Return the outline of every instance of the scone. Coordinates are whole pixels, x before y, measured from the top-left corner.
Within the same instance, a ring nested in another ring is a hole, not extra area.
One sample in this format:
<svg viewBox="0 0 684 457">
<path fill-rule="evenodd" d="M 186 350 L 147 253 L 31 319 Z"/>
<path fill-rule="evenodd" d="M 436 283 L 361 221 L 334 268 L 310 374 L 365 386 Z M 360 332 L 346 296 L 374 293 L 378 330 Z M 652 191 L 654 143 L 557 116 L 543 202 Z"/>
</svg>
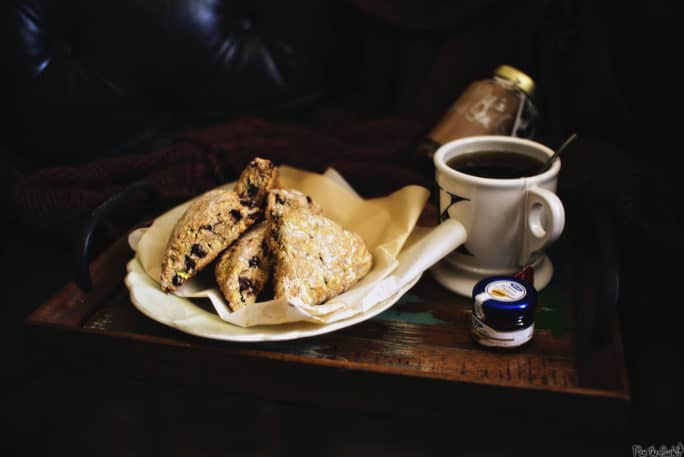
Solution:
<svg viewBox="0 0 684 457">
<path fill-rule="evenodd" d="M 262 211 L 251 204 L 251 200 L 243 202 L 235 192 L 218 189 L 207 192 L 196 199 L 188 208 L 175 225 L 168 241 L 161 268 L 161 285 L 163 290 L 171 292 L 201 270 L 213 260 L 260 217 Z"/>
<path fill-rule="evenodd" d="M 273 189 L 268 192 L 266 201 L 265 218 L 270 219 L 277 218 L 290 211 L 303 209 L 313 214 L 323 214 L 322 208 L 309 196 L 300 191 L 292 189 Z"/>
<path fill-rule="evenodd" d="M 319 304 L 347 290 L 370 271 L 372 264 L 372 258 L 363 239 L 357 234 L 346 230 L 327 217 L 300 210 L 283 213 L 281 217 L 271 220 L 272 227 L 266 239 L 269 251 L 274 263 L 273 279 L 276 299 L 283 298 L 294 304 Z"/>
<path fill-rule="evenodd" d="M 253 201 L 255 206 L 262 207 L 267 194 L 272 189 L 278 186 L 279 173 L 273 162 L 269 160 L 257 157 L 252 160 L 243 170 L 235 186 L 234 191 L 243 199 L 248 199 Z"/>
<path fill-rule="evenodd" d="M 308 196 L 297 190 L 274 189 L 269 191 L 267 199 L 267 207 L 270 215 L 269 222 L 264 221 L 251 228 L 229 247 L 220 257 L 215 270 L 216 281 L 233 312 L 256 301 L 271 277 L 272 262 L 264 241 L 271 228 L 270 219 L 279 217 L 286 212 L 296 210 L 306 210 L 316 214 L 322 213 L 322 209 Z"/>
<path fill-rule="evenodd" d="M 251 228 L 229 247 L 220 257 L 216 265 L 215 272 L 216 280 L 226 300 L 232 311 L 236 311 L 243 307 L 254 303 L 270 278 L 271 274 L 271 263 L 262 246 L 267 228 L 267 221 L 262 221 Z"/>
</svg>

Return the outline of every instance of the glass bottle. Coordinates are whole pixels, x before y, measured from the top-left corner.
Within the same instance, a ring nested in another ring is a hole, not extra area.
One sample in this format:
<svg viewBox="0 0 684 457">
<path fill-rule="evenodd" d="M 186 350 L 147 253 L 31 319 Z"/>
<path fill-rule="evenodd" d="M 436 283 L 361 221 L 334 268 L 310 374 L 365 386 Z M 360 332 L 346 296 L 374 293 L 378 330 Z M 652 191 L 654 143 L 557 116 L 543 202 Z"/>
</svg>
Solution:
<svg viewBox="0 0 684 457">
<path fill-rule="evenodd" d="M 537 116 L 537 112 L 533 102 L 535 83 L 531 77 L 514 67 L 507 65 L 500 65 L 493 73 L 493 77 L 472 82 L 431 130 L 418 148 L 419 152 L 431 158 L 438 147 L 449 141 L 464 137 L 478 135 L 507 135 L 532 138 L 534 134 L 534 126 Z"/>
</svg>

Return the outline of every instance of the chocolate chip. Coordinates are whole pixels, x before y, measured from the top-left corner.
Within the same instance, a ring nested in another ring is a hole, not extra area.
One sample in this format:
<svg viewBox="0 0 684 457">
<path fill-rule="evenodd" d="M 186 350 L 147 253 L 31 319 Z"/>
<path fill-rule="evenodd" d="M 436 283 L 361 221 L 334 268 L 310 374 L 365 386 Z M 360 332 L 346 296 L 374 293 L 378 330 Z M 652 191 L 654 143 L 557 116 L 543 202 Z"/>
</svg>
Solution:
<svg viewBox="0 0 684 457">
<path fill-rule="evenodd" d="M 249 199 L 241 199 L 240 202 L 243 206 L 245 206 L 249 208 L 253 208 L 255 206 L 255 202 L 253 200 Z"/>
<path fill-rule="evenodd" d="M 249 267 L 255 268 L 260 266 L 260 259 L 256 256 L 254 256 L 249 259 Z"/>
<path fill-rule="evenodd" d="M 239 210 L 235 209 L 231 210 L 230 211 L 231 216 L 235 219 L 236 222 L 241 220 L 242 219 L 242 215 Z"/>
<path fill-rule="evenodd" d="M 188 272 L 194 269 L 196 265 L 196 262 L 190 257 L 186 255 L 185 258 L 185 263 L 186 269 Z"/>
<path fill-rule="evenodd" d="M 281 204 L 285 204 L 285 202 L 286 200 L 282 198 L 279 194 L 276 193 L 275 196 L 276 203 Z"/>
<path fill-rule="evenodd" d="M 319 253 L 319 260 L 322 262 L 320 263 L 325 263 L 325 262 L 321 255 Z"/>
<path fill-rule="evenodd" d="M 254 287 L 253 283 L 249 278 L 239 277 L 238 279 L 240 292 L 247 290 L 252 291 L 253 291 Z"/>
<path fill-rule="evenodd" d="M 172 281 L 173 285 L 176 286 L 180 286 L 182 283 L 182 278 L 177 274 L 173 276 Z"/>
<path fill-rule="evenodd" d="M 200 227 L 202 228 L 201 229 L 205 230 L 212 231 L 213 229 L 212 225 L 204 225 Z"/>
<path fill-rule="evenodd" d="M 250 182 L 248 182 L 247 187 L 247 192 L 248 196 L 253 197 L 258 193 L 259 188 Z"/>
<path fill-rule="evenodd" d="M 200 244 L 193 244 L 191 247 L 191 254 L 199 258 L 204 258 L 207 254 L 207 253 L 202 247 Z"/>
<path fill-rule="evenodd" d="M 306 199 L 308 203 L 308 204 L 312 204 L 313 201 L 310 196 L 309 197 L 307 194 Z"/>
</svg>

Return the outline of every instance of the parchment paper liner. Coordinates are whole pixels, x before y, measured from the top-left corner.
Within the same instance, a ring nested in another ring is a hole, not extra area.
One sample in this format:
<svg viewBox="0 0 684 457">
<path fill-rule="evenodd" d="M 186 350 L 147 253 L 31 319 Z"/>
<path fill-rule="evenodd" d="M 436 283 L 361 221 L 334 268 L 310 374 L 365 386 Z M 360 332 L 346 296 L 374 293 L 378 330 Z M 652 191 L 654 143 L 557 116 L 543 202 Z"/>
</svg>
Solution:
<svg viewBox="0 0 684 457">
<path fill-rule="evenodd" d="M 222 320 L 243 327 L 305 321 L 318 324 L 326 324 L 342 320 L 366 311 L 379 302 L 388 298 L 462 243 L 465 239 L 465 232 L 459 233 L 459 223 L 449 223 L 430 229 L 415 226 L 429 195 L 428 189 L 418 186 L 407 186 L 385 197 L 364 200 L 332 169 L 321 175 L 281 165 L 281 187 L 297 189 L 309 195 L 322 206 L 326 215 L 348 229 L 357 232 L 364 238 L 373 257 L 373 267 L 367 276 L 347 291 L 321 305 L 293 305 L 282 299 L 259 302 L 234 312 L 229 309 L 215 282 L 212 265 L 208 267 L 196 277 L 187 282 L 174 293 L 187 299 L 208 298 Z M 130 238 L 131 246 L 136 252 L 136 257 L 145 272 L 150 278 L 159 283 L 161 261 L 166 242 L 175 223 L 189 205 L 190 200 L 158 217 L 150 227 L 133 233 Z M 233 183 L 222 187 L 232 188 Z"/>
</svg>

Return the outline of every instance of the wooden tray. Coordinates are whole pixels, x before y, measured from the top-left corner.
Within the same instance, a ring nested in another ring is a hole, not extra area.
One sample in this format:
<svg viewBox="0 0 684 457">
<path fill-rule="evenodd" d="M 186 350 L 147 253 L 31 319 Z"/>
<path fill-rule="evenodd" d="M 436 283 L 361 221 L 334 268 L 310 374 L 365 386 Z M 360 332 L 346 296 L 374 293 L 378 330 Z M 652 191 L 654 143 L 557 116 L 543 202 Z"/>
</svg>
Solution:
<svg viewBox="0 0 684 457">
<path fill-rule="evenodd" d="M 143 316 L 130 302 L 123 281 L 126 264 L 133 255 L 124 236 L 90 266 L 94 289 L 87 294 L 71 282 L 27 318 L 29 341 L 35 354 L 81 366 L 86 365 L 110 370 L 117 375 L 153 377 L 160 380 L 216 386 L 232 391 L 247 392 L 275 399 L 399 414 L 448 414 L 456 408 L 509 410 L 518 409 L 539 414 L 586 417 L 586 408 L 591 404 L 591 419 L 603 422 L 623 418 L 630 397 L 617 319 L 609 319 L 597 339 L 578 299 L 593 307 L 590 296 L 596 287 L 577 258 L 584 254 L 577 244 L 584 235 L 565 234 L 550 253 L 557 270 L 551 285 L 541 292 L 534 340 L 527 348 L 509 353 L 485 349 L 475 344 L 469 336 L 470 302 L 440 287 L 428 273 L 390 309 L 372 319 L 333 333 L 298 340 L 270 343 L 230 343 L 194 337 L 166 327 Z"/>
</svg>

